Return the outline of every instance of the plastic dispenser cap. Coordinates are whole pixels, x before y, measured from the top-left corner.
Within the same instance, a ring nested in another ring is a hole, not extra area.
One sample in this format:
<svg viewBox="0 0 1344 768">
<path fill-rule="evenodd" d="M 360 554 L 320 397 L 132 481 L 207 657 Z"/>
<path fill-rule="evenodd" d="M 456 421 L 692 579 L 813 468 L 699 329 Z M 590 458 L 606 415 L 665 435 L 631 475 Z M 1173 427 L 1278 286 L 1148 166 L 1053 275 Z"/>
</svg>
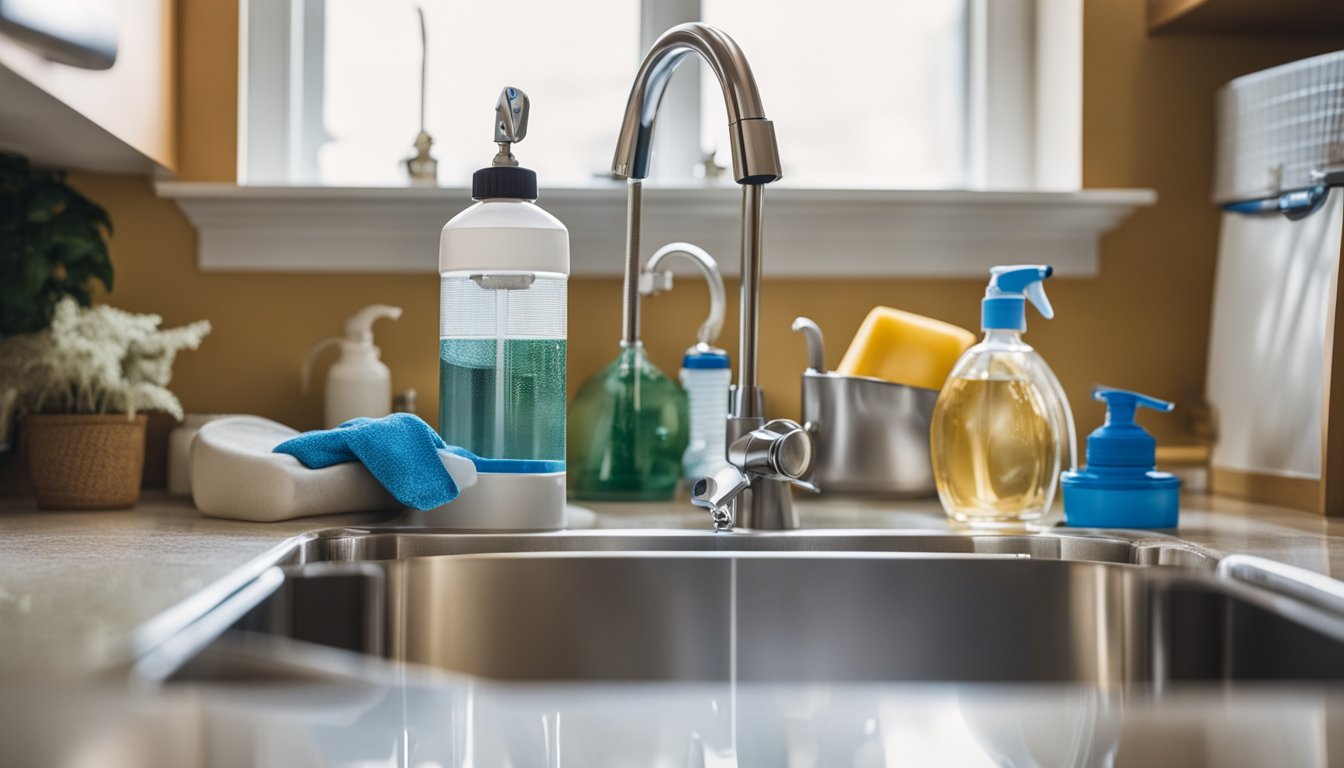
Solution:
<svg viewBox="0 0 1344 768">
<path fill-rule="evenodd" d="M 345 341 L 370 344 L 373 340 L 372 326 L 375 321 L 382 318 L 399 319 L 404 311 L 400 308 L 387 305 L 376 304 L 365 307 L 354 315 L 347 321 L 345 329 Z"/>
<path fill-rule="evenodd" d="M 1093 392 L 1093 399 L 1107 403 L 1106 422 L 1090 434 L 1087 440 L 1087 463 L 1082 469 L 1063 473 L 1061 477 L 1066 523 L 1072 526 L 1108 528 L 1170 528 L 1177 526 L 1180 480 L 1170 473 L 1157 471 L 1155 465 L 1155 440 L 1135 422 L 1136 410 L 1141 407 L 1163 412 L 1172 411 L 1172 403 L 1134 392 L 1098 386 Z"/>
<path fill-rule="evenodd" d="M 1026 331 L 1025 302 L 1030 300 L 1044 318 L 1050 319 L 1054 317 L 1053 309 L 1045 293 L 1042 282 L 1053 274 L 1053 267 L 1046 265 L 1008 265 L 992 267 L 990 280 L 982 303 L 982 330 L 1005 330 Z"/>
<path fill-rule="evenodd" d="M 377 348 L 373 344 L 372 326 L 375 321 L 382 318 L 399 319 L 403 312 L 402 308 L 387 305 L 375 304 L 366 307 L 357 312 L 346 321 L 344 337 L 328 337 L 316 343 L 310 350 L 301 369 L 301 391 L 306 394 L 310 388 L 311 371 L 321 353 L 329 347 L 340 345 L 342 360 L 360 358 L 362 362 L 377 362 L 379 355 Z"/>
<path fill-rule="evenodd" d="M 1135 423 L 1136 408 L 1143 407 L 1162 412 L 1169 412 L 1175 407 L 1172 403 L 1130 391 L 1097 386 L 1093 392 L 1093 399 L 1107 403 L 1107 412 L 1105 424 L 1092 432 L 1087 439 L 1087 466 L 1093 467 L 1140 468 L 1146 471 L 1155 467 L 1155 440 L 1142 428 Z"/>
<path fill-rule="evenodd" d="M 730 361 L 726 351 L 703 342 L 699 342 L 687 350 L 683 357 L 682 368 L 691 370 L 714 369 L 722 370 L 730 368 Z"/>
</svg>

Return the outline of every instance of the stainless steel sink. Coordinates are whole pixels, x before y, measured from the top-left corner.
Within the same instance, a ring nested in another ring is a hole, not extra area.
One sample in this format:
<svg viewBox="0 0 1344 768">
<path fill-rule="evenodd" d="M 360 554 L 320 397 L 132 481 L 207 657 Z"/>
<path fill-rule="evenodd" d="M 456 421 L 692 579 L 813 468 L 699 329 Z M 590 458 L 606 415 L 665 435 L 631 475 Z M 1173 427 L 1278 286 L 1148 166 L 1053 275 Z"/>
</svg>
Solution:
<svg viewBox="0 0 1344 768">
<path fill-rule="evenodd" d="M 267 573 L 163 648 L 147 668 L 184 680 L 234 676 L 211 660 L 218 649 L 297 642 L 297 647 L 323 646 L 498 680 L 815 682 L 819 681 L 1052 682 L 1116 689 L 1183 682 L 1344 680 L 1344 616 L 1335 603 L 1215 574 L 1216 556 L 1173 538 L 1041 534 L 1017 536 L 828 531 L 718 535 L 688 531 L 457 535 L 339 530 L 300 539 Z"/>
</svg>

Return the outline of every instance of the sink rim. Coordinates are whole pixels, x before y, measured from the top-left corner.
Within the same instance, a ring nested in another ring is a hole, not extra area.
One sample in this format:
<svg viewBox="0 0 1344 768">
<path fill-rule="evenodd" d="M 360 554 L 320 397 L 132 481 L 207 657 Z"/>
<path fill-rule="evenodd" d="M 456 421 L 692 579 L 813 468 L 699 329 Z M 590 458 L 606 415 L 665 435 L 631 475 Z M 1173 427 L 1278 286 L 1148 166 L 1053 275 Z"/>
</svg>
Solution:
<svg viewBox="0 0 1344 768">
<path fill-rule="evenodd" d="M 644 541 L 714 543 L 714 547 L 690 550 L 731 554 L 748 542 L 783 541 L 928 541 L 932 540 L 1002 542 L 1056 541 L 1070 543 L 1128 547 L 1131 557 L 1128 561 L 1079 558 L 1023 558 L 1182 568 L 1213 575 L 1223 554 L 1164 532 L 1115 529 L 1052 529 L 1020 532 L 878 528 L 811 528 L 782 531 L 737 530 L 720 533 L 709 529 L 635 528 L 540 531 L 469 531 L 390 525 L 324 527 L 291 537 L 137 627 L 131 634 L 127 669 L 134 678 L 156 682 L 164 677 L 154 672 L 165 656 L 187 658 L 183 648 L 192 647 L 197 651 L 224 630 L 221 624 L 256 601 L 256 592 L 274 587 L 275 578 L 282 578 L 277 567 L 325 562 L 351 565 L 378 561 L 365 558 L 305 558 L 312 549 L 336 541 L 397 540 L 410 537 L 479 544 L 521 542 L 549 545 L 543 549 L 486 550 L 475 554 L 503 554 L 511 551 L 560 552 L 570 551 L 627 553 L 674 552 L 676 548 L 574 549 L 563 546 L 592 542 Z M 863 551 L 837 547 L 814 550 L 834 556 Z M 785 557 L 794 550 L 757 550 Z M 435 555 L 460 557 L 468 552 Z M 947 550 L 935 550 L 935 554 L 955 554 Z M 877 552 L 898 550 L 868 549 Z"/>
<path fill-rule="evenodd" d="M 840 554 L 851 552 L 1024 553 L 1038 559 L 1181 567 L 1213 573 L 1225 554 L 1165 532 L 1121 529 L 1048 529 L 1036 531 L 988 531 L 965 529 L 828 528 L 762 531 L 742 529 L 722 533 L 707 529 L 655 528 L 626 528 L 522 532 L 512 531 L 465 531 L 395 526 L 347 526 L 321 529 L 291 539 L 284 545 L 290 553 L 275 564 L 288 565 L 312 562 L 365 562 L 420 556 L 517 552 L 606 551 L 632 553 L 675 550 L 674 544 L 685 543 L 684 551 L 750 552 L 757 551 L 780 553 L 813 551 Z M 347 555 L 332 556 L 324 547 L 362 541 L 374 546 L 387 541 L 394 549 L 391 557 Z M 401 554 L 403 541 L 412 545 L 424 541 L 455 543 L 464 551 Z M 1113 547 L 1127 558 L 1075 556 L 1083 547 Z M 937 547 L 937 542 L 971 542 L 970 549 Z M 906 550 L 898 545 L 917 542 L 934 546 Z M 1053 556 L 1043 550 L 1049 547 L 1052 541 L 1062 552 Z"/>
<path fill-rule="evenodd" d="M 684 568 L 686 560 L 733 560 L 735 569 L 737 560 L 762 560 L 785 561 L 826 559 L 846 561 L 879 559 L 942 560 L 945 567 L 950 566 L 949 560 L 979 560 L 982 565 L 993 567 L 994 562 L 1018 558 L 1031 561 L 1030 569 L 1063 569 L 1095 573 L 1110 571 L 1121 584 L 1148 584 L 1158 588 L 1162 602 L 1171 598 L 1163 597 L 1171 586 L 1177 586 L 1179 594 L 1192 587 L 1198 591 L 1208 590 L 1240 601 L 1250 606 L 1268 610 L 1285 619 L 1335 638 L 1339 642 L 1344 642 L 1344 611 L 1321 612 L 1319 608 L 1293 601 L 1284 603 L 1284 594 L 1257 588 L 1246 578 L 1224 581 L 1221 573 L 1185 568 L 1150 568 L 1137 564 L 1101 560 L 1034 558 L 1022 556 L 991 555 L 983 559 L 973 553 L 884 552 L 856 553 L 840 550 L 827 552 L 703 550 L 698 552 L 672 549 L 652 551 L 608 550 L 581 551 L 561 549 L 523 552 L 496 551 L 466 554 L 426 555 L 379 561 L 312 561 L 295 565 L 273 567 L 264 574 L 279 582 L 294 578 L 306 581 L 308 577 L 345 576 L 375 569 L 380 579 L 390 576 L 381 572 L 384 568 L 399 575 L 390 577 L 398 583 L 414 574 L 416 568 L 437 570 L 441 567 L 455 568 L 476 560 L 492 560 L 506 571 L 497 571 L 505 582 L 521 579 L 527 582 L 528 576 L 507 574 L 512 570 L 506 561 L 535 560 L 560 561 L 578 559 L 590 561 L 620 559 L 647 563 L 661 559 L 681 561 Z M 242 636 L 227 632 L 242 615 L 223 609 L 223 617 L 216 616 L 213 625 L 217 631 L 198 632 L 200 642 L 189 648 L 179 645 L 174 654 L 175 662 L 170 664 L 164 675 L 147 675 L 151 684 L 166 682 L 180 666 L 222 641 L 249 637 L 246 625 Z M 285 649 L 288 642 L 305 643 L 302 639 L 294 640 L 282 633 L 273 637 L 268 634 L 256 636 L 268 639 L 271 649 Z M 485 674 L 484 680 L 494 679 L 487 673 L 456 671 L 449 667 L 439 671 L 452 675 L 461 675 L 474 679 L 477 674 Z M 243 614 L 258 606 L 271 595 L 270 590 L 259 600 L 248 600 L 241 606 Z M 409 664 L 418 669 L 422 668 L 421 662 L 413 659 L 388 661 L 393 664 Z M 1127 680 L 1106 682 L 1110 677 L 1104 677 L 1102 686 L 1114 685 L 1127 686 L 1135 683 Z M 568 682 L 606 682 L 605 678 L 588 679 L 579 677 Z M 545 580 L 528 582 L 534 584 L 555 582 Z M 215 678 L 207 677 L 199 680 L 209 682 Z M 1162 687 L 1160 681 L 1155 683 L 1157 691 Z M 566 566 L 556 573 L 566 573 Z M 1127 572 L 1129 576 L 1121 577 L 1121 572 Z M 1011 569 L 1017 566 L 996 566 Z M 1132 577 L 1140 580 L 1135 582 L 1128 581 Z M 617 579 L 614 583 L 620 583 L 626 579 Z M 309 605 L 321 606 L 321 601 Z M 424 669 L 436 669 L 432 664 Z M 1106 584 L 1113 576 L 1106 576 Z M 505 675 L 501 680 L 511 680 Z M 573 647 L 571 642 L 564 647 Z"/>
</svg>

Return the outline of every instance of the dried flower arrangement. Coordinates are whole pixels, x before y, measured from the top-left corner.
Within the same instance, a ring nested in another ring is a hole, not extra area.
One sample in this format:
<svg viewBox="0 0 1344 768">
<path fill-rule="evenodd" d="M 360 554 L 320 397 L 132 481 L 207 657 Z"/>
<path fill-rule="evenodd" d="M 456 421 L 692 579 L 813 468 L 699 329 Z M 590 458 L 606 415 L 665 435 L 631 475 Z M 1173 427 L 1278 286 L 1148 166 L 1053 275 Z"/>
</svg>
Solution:
<svg viewBox="0 0 1344 768">
<path fill-rule="evenodd" d="M 196 349 L 211 328 L 207 320 L 172 329 L 160 330 L 161 316 L 135 314 L 104 305 L 80 308 L 75 299 L 66 297 L 55 306 L 50 327 L 39 332 L 0 338 L 0 392 L 9 387 L 16 389 L 19 413 L 32 414 L 52 413 L 81 414 L 135 413 L 145 410 L 166 411 L 180 420 L 183 408 L 168 387 L 176 354 L 183 349 Z"/>
</svg>

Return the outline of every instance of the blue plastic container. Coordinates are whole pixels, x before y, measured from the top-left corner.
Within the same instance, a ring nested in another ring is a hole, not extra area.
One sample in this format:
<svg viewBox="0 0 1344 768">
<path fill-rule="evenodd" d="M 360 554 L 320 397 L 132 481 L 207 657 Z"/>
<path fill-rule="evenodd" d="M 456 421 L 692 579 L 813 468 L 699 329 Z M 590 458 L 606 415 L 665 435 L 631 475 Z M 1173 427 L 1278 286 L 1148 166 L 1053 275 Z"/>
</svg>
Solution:
<svg viewBox="0 0 1344 768">
<path fill-rule="evenodd" d="M 1065 472 L 1061 477 L 1065 523 L 1075 527 L 1122 528 L 1174 528 L 1178 525 L 1180 480 L 1170 473 L 1155 470 L 1155 440 L 1134 421 L 1136 408 L 1141 407 L 1170 412 L 1173 404 L 1130 391 L 1099 387 L 1093 391 L 1093 398 L 1107 403 L 1106 423 L 1090 434 L 1087 441 L 1087 465 L 1079 470 Z"/>
</svg>

